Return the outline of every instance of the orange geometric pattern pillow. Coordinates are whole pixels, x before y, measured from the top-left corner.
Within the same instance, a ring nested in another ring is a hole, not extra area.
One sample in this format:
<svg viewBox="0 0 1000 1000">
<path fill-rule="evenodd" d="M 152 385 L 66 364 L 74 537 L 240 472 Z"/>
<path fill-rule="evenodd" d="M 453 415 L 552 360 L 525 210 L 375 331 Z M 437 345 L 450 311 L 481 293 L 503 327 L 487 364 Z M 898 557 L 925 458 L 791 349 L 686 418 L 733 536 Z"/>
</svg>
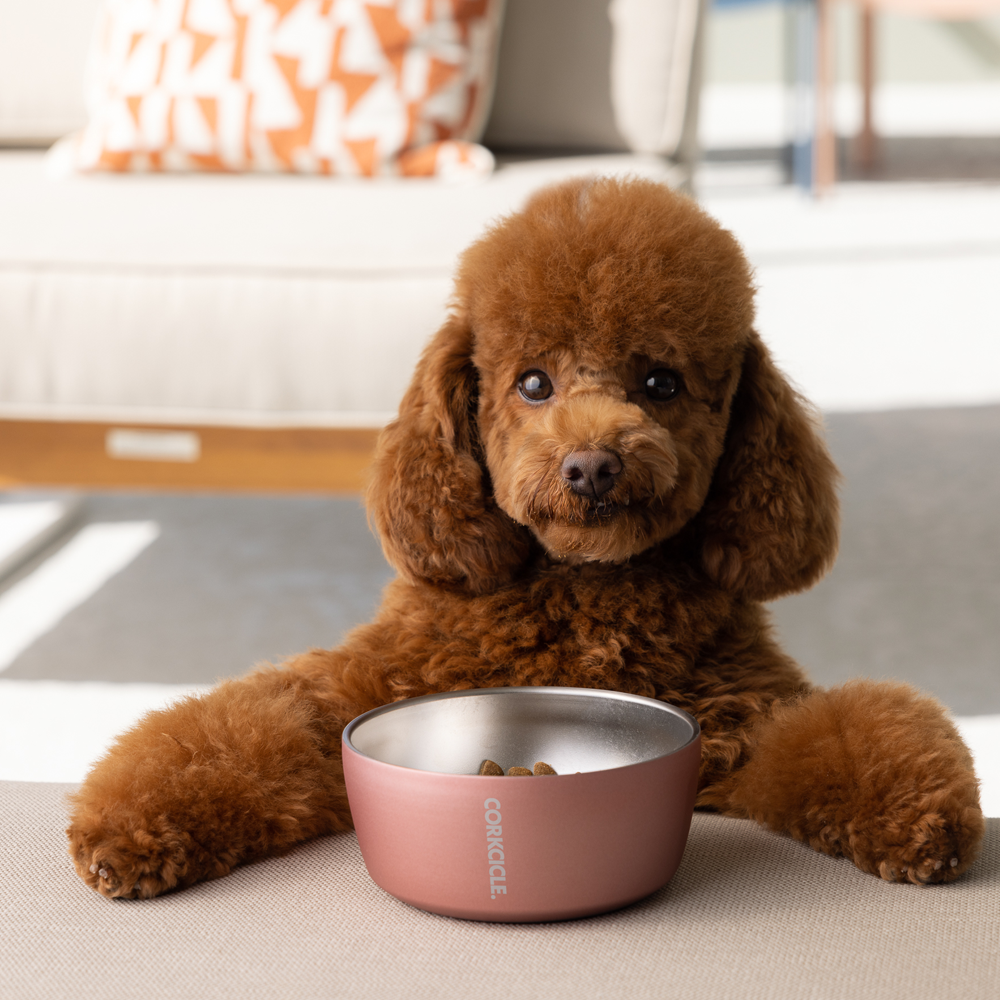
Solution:
<svg viewBox="0 0 1000 1000">
<path fill-rule="evenodd" d="M 87 127 L 75 137 L 74 163 L 82 170 L 148 170 L 285 171 L 342 175 L 453 175 L 489 173 L 493 164 L 491 153 L 474 142 L 482 132 L 491 95 L 502 0 L 106 0 L 95 34 L 89 70 Z"/>
</svg>

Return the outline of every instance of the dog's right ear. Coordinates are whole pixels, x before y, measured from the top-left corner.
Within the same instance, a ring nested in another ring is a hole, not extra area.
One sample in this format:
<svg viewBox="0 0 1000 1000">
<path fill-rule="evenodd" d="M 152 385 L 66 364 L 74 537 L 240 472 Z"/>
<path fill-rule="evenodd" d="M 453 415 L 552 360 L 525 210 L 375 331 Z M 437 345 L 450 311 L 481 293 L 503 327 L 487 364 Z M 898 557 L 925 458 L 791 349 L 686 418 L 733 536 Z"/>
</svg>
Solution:
<svg viewBox="0 0 1000 1000">
<path fill-rule="evenodd" d="M 387 559 L 404 578 L 466 589 L 476 594 L 488 592 L 511 580 L 528 555 L 531 536 L 496 506 L 480 451 L 475 422 L 477 375 L 472 361 L 473 333 L 463 319 L 452 316 L 437 333 L 420 360 L 397 417 L 380 435 L 366 500 L 370 520 L 378 532 Z"/>
</svg>

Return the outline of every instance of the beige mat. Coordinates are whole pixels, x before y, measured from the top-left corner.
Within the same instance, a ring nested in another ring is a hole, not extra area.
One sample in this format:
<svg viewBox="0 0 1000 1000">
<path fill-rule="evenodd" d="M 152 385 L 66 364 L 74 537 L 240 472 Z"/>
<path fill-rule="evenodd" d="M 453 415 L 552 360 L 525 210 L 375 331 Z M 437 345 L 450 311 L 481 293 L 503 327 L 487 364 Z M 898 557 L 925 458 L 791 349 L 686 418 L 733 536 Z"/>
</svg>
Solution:
<svg viewBox="0 0 1000 1000">
<path fill-rule="evenodd" d="M 990 820 L 985 855 L 965 878 L 953 886 L 923 888 L 887 884 L 743 821 L 697 814 L 682 867 L 668 888 L 621 912 L 577 921 L 539 925 L 506 925 L 466 922 L 416 911 L 386 895 L 369 880 L 353 835 L 313 841 L 287 857 L 248 866 L 221 880 L 148 902 L 104 900 L 79 882 L 64 851 L 64 795 L 71 785 L 0 782 L 0 995 L 11 1000 L 174 998 L 406 1000 L 536 1000 L 668 1000 L 905 998 L 909 1000 L 993 1000 L 1000 995 L 1000 820 Z"/>
</svg>

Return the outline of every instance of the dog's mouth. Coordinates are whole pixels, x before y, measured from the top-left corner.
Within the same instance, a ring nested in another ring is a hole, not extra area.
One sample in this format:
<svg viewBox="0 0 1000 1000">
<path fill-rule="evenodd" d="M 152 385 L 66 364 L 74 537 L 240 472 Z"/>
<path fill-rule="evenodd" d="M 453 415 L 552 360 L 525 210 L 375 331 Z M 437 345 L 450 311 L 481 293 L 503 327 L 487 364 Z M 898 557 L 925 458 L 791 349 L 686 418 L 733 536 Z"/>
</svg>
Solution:
<svg viewBox="0 0 1000 1000">
<path fill-rule="evenodd" d="M 535 508 L 525 522 L 549 554 L 560 560 L 574 563 L 592 561 L 621 562 L 640 552 L 659 539 L 669 518 L 665 518 L 665 499 L 632 495 L 617 488 L 608 495 L 598 498 L 577 496 L 568 490 L 562 491 L 558 501 L 539 509 Z"/>
<path fill-rule="evenodd" d="M 590 522 L 608 521 L 623 513 L 630 505 L 630 499 L 626 497 L 622 500 L 618 501 L 606 498 L 593 499 L 588 497 L 583 506 L 583 520 Z"/>
<path fill-rule="evenodd" d="M 518 513 L 522 523 L 539 526 L 544 525 L 560 524 L 568 527 L 591 528 L 603 525 L 632 513 L 638 513 L 644 506 L 643 498 L 635 495 L 622 484 L 600 496 L 580 494 L 569 488 L 566 484 L 550 480 L 531 490 L 529 500 L 522 505 Z"/>
</svg>

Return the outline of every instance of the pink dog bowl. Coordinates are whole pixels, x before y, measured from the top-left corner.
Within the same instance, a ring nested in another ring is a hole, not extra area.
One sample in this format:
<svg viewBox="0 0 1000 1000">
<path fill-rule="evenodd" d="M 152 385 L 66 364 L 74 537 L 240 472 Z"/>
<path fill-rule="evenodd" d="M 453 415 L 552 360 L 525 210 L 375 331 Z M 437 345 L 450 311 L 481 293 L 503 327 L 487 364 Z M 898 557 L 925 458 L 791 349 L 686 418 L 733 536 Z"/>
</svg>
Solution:
<svg viewBox="0 0 1000 1000">
<path fill-rule="evenodd" d="M 674 707 L 648 698 L 603 690 L 550 687 L 518 687 L 468 690 L 399 701 L 358 716 L 343 731 L 343 756 L 347 790 L 361 850 L 371 878 L 383 889 L 410 905 L 444 915 L 490 921 L 543 921 L 579 917 L 619 908 L 654 892 L 670 879 L 680 863 L 691 822 L 700 760 L 700 730 L 695 718 Z M 556 776 L 484 777 L 476 773 L 486 757 L 506 769 L 545 761 L 558 772 Z"/>
</svg>

